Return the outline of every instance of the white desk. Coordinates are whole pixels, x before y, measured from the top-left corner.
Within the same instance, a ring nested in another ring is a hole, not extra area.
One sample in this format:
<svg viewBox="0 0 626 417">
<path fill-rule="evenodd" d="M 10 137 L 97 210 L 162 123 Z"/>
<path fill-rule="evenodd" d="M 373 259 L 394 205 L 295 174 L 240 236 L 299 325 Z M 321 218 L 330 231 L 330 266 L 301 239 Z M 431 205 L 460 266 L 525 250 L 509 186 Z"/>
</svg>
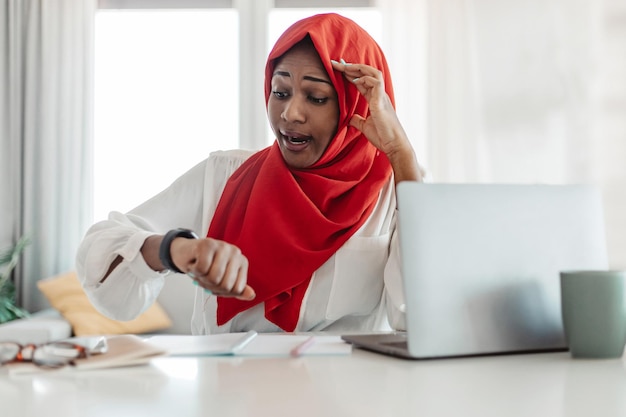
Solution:
<svg viewBox="0 0 626 417">
<path fill-rule="evenodd" d="M 69 417 L 166 416 L 170 417 L 205 416 L 248 416 L 383 417 L 414 416 L 495 417 L 626 416 L 626 372 L 624 360 L 572 360 L 568 353 L 534 354 L 410 362 L 355 349 L 351 356 L 290 358 L 242 358 L 232 357 L 166 358 L 156 359 L 149 365 L 117 369 L 9 376 L 0 369 L 0 415 L 4 417 L 40 416 L 47 417 Z"/>
</svg>

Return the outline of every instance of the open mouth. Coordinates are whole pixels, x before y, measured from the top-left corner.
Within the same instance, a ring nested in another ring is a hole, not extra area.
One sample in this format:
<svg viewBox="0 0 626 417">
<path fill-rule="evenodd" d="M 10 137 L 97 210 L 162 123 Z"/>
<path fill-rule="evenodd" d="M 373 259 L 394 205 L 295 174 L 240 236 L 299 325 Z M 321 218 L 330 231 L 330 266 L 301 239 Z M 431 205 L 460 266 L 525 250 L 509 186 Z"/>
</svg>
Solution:
<svg viewBox="0 0 626 417">
<path fill-rule="evenodd" d="M 301 151 L 308 146 L 312 139 L 310 136 L 299 135 L 295 135 L 292 133 L 286 133 L 281 132 L 282 141 L 286 149 L 296 152 Z"/>
<path fill-rule="evenodd" d="M 297 145 L 298 144 L 302 144 L 307 142 L 311 139 L 299 137 L 285 137 L 285 139 L 289 141 L 289 142 Z"/>
</svg>

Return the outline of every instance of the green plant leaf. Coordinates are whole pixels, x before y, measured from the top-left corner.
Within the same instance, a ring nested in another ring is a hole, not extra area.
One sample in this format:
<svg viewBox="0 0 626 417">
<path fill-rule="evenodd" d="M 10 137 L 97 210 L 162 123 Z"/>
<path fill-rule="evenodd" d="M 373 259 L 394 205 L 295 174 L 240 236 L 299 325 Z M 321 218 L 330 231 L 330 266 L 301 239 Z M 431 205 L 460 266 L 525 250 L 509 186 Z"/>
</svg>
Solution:
<svg viewBox="0 0 626 417">
<path fill-rule="evenodd" d="M 23 236 L 13 247 L 0 254 L 0 323 L 13 320 L 19 318 L 28 317 L 29 313 L 25 310 L 15 305 L 15 288 L 14 284 L 11 280 L 11 273 L 17 264 L 20 256 L 30 241 L 29 237 Z"/>
<path fill-rule="evenodd" d="M 30 238 L 26 236 L 22 236 L 18 241 L 13 247 L 8 249 L 4 254 L 0 254 L 0 268 L 3 268 L 0 272 L 0 282 L 8 277 L 11 273 L 14 268 L 17 264 L 20 256 L 25 249 L 30 243 Z"/>
</svg>

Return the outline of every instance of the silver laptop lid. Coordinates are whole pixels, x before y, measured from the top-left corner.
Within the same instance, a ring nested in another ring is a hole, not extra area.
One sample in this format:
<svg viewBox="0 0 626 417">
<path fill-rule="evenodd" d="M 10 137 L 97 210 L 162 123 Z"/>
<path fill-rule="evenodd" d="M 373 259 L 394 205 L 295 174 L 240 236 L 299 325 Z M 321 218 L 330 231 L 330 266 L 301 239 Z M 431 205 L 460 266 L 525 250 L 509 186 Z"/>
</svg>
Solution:
<svg viewBox="0 0 626 417">
<path fill-rule="evenodd" d="M 416 357 L 435 357 L 550 350 L 566 347 L 562 328 L 560 304 L 559 271 L 577 269 L 608 269 L 601 197 L 598 191 L 590 186 L 576 185 L 434 184 L 403 182 L 398 185 L 399 234 L 406 299 L 409 352 Z"/>
</svg>

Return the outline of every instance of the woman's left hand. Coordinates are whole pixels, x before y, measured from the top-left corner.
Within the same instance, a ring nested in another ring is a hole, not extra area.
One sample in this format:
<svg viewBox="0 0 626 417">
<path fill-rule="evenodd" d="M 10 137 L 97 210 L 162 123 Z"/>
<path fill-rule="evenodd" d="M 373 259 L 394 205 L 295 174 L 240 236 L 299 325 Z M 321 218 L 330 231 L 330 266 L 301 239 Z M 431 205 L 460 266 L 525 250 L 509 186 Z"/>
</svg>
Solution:
<svg viewBox="0 0 626 417">
<path fill-rule="evenodd" d="M 349 124 L 363 132 L 370 142 L 385 154 L 393 153 L 399 145 L 405 145 L 408 140 L 389 97 L 386 92 L 382 73 L 378 69 L 364 64 L 348 63 L 340 63 L 332 61 L 333 68 L 343 73 L 346 79 L 351 82 L 366 99 L 369 105 L 370 115 L 366 117 L 354 114 Z"/>
<path fill-rule="evenodd" d="M 417 163 L 413 149 L 388 95 L 385 90 L 385 85 L 382 72 L 375 68 L 364 64 L 350 63 L 343 63 L 332 61 L 332 65 L 335 70 L 342 72 L 347 80 L 351 82 L 366 99 L 369 106 L 369 115 L 362 116 L 357 114 L 353 115 L 350 121 L 350 125 L 360 130 L 375 147 L 386 154 L 392 165 L 397 182 L 404 180 L 421 180 L 423 172 Z"/>
</svg>

